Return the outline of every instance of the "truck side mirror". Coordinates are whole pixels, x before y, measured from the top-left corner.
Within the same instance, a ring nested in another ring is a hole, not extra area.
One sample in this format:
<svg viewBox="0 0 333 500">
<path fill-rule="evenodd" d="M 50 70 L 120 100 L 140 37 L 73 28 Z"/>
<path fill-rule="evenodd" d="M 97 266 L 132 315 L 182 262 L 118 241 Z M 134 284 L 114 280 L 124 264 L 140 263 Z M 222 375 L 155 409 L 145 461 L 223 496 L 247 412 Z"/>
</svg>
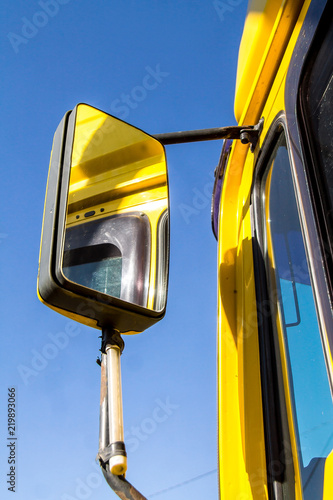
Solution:
<svg viewBox="0 0 333 500">
<path fill-rule="evenodd" d="M 85 324 L 99 328 L 111 328 L 122 333 L 137 333 L 146 329 L 164 316 L 166 304 L 169 260 L 169 210 L 167 168 L 164 147 L 159 141 L 136 128 L 118 119 L 85 104 L 79 104 L 75 109 L 64 116 L 55 133 L 50 163 L 43 222 L 38 281 L 38 294 L 41 301 L 61 313 Z"/>
</svg>

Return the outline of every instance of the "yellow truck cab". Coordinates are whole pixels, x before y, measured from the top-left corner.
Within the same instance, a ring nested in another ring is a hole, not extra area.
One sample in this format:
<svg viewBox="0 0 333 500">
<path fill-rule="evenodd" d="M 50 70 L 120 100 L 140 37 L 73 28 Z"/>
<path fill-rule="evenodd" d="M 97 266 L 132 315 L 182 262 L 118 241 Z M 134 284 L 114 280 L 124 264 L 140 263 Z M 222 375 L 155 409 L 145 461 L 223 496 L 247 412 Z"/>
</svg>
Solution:
<svg viewBox="0 0 333 500">
<path fill-rule="evenodd" d="M 249 4 L 239 55 L 235 100 L 235 115 L 239 125 L 259 125 L 260 137 L 255 147 L 230 140 L 225 141 L 216 174 L 212 208 L 213 230 L 218 240 L 218 402 L 219 478 L 221 499 L 264 499 L 327 500 L 333 498 L 333 449 L 332 362 L 333 338 L 332 305 L 332 270 L 333 148 L 332 106 L 333 30 L 331 5 L 322 0 L 252 0 Z"/>
</svg>

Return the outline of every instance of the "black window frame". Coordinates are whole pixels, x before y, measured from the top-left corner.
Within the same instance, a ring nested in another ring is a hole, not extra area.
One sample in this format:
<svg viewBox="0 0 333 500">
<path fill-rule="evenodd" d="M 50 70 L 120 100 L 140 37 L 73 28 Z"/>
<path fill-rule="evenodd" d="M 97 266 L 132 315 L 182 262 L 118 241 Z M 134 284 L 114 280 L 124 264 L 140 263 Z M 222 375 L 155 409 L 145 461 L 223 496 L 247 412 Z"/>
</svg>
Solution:
<svg viewBox="0 0 333 500">
<path fill-rule="evenodd" d="M 261 380 L 266 459 L 267 479 L 270 498 L 278 500 L 285 498 L 283 491 L 287 490 L 287 497 L 291 500 L 295 499 L 295 491 L 292 487 L 294 475 L 294 465 L 291 453 L 292 446 L 290 438 L 280 353 L 277 336 L 274 330 L 274 315 L 270 295 L 264 251 L 265 243 L 265 237 L 262 224 L 264 217 L 262 203 L 262 181 L 280 136 L 284 133 L 287 141 L 285 114 L 281 112 L 274 121 L 264 140 L 258 161 L 255 167 L 251 197 L 253 246 L 254 271 L 257 311 Z"/>
<path fill-rule="evenodd" d="M 332 207 L 328 199 L 329 198 L 326 187 L 325 176 L 322 170 L 321 160 L 314 135 L 313 126 L 308 115 L 307 105 L 308 89 L 312 71 L 315 65 L 318 54 L 326 41 L 326 36 L 332 33 L 333 19 L 331 9 L 327 6 L 321 18 L 316 31 L 314 39 L 308 52 L 301 72 L 297 100 L 297 115 L 301 141 L 304 156 L 306 172 L 309 182 L 309 187 L 313 205 L 320 241 L 322 253 L 331 300 L 333 303 L 333 228 Z M 329 221 L 328 213 L 330 209 L 331 215 Z"/>
</svg>

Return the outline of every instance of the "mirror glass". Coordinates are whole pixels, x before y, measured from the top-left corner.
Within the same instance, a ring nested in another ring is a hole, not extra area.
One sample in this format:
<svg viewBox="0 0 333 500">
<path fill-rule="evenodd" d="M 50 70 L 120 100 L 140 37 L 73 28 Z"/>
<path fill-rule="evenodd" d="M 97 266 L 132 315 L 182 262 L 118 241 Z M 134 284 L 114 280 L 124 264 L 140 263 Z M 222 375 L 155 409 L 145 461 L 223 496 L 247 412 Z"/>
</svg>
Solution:
<svg viewBox="0 0 333 500">
<path fill-rule="evenodd" d="M 104 295 L 113 297 L 160 312 L 165 306 L 168 269 L 169 238 L 167 169 L 164 148 L 157 140 L 138 129 L 118 119 L 85 104 L 76 106 L 76 115 L 70 169 L 70 175 L 66 215 L 66 223 L 62 263 L 62 274 L 67 280 Z"/>
</svg>

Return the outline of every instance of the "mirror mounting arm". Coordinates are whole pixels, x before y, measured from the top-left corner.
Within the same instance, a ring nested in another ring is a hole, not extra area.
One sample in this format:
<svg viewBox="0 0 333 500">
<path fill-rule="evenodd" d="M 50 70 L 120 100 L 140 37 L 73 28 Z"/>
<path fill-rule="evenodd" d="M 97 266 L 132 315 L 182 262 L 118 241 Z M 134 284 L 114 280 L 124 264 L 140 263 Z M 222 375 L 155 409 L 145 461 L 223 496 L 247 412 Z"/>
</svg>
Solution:
<svg viewBox="0 0 333 500">
<path fill-rule="evenodd" d="M 167 145 L 211 140 L 228 139 L 239 139 L 244 144 L 250 143 L 252 152 L 254 151 L 262 130 L 264 120 L 262 117 L 257 124 L 253 126 L 234 126 L 205 129 L 186 131 L 158 134 L 152 136 L 164 145 Z"/>
</svg>

